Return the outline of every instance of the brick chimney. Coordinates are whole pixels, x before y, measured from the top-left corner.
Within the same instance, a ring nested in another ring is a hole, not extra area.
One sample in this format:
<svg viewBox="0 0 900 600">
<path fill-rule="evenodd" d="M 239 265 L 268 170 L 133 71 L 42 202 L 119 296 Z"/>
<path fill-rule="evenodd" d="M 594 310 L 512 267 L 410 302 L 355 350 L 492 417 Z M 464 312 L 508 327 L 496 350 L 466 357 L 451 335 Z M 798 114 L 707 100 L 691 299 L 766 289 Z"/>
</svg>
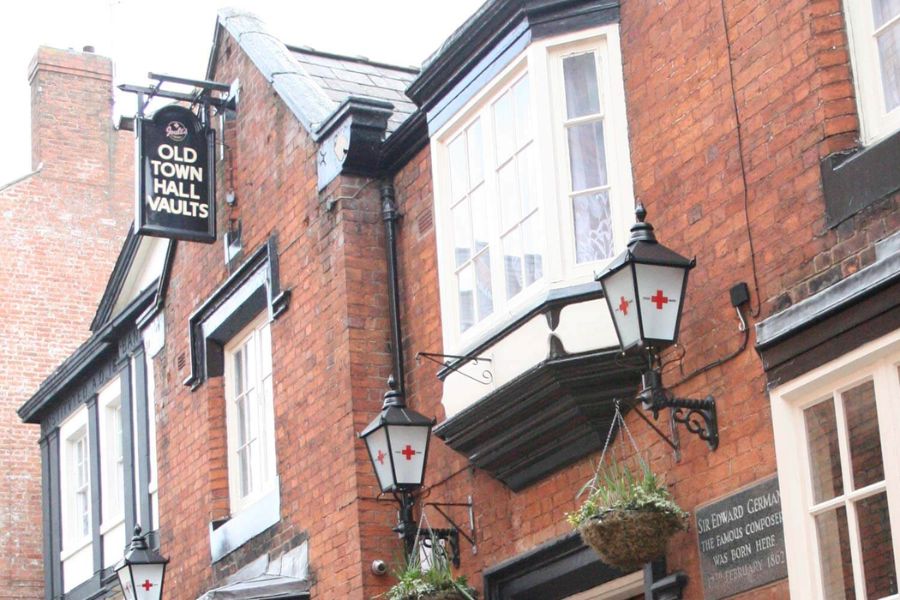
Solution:
<svg viewBox="0 0 900 600">
<path fill-rule="evenodd" d="M 29 70 L 29 80 L 31 87 L 32 136 L 32 168 L 43 164 L 45 176 L 64 176 L 91 184 L 105 184 L 109 171 L 109 155 L 107 148 L 111 138 L 115 137 L 111 114 L 113 100 L 112 87 L 112 63 L 108 58 L 93 54 L 91 46 L 82 51 L 40 47 L 32 60 Z"/>
<path fill-rule="evenodd" d="M 42 495 L 38 428 L 20 423 L 15 411 L 35 392 L 42 380 L 89 335 L 89 325 L 127 231 L 133 211 L 133 134 L 114 130 L 112 118 L 112 65 L 109 59 L 86 52 L 41 47 L 28 69 L 32 92 L 32 165 L 44 164 L 40 170 L 0 188 L 0 236 L 9 248 L 0 273 L 0 525 L 0 599 L 39 600 L 44 598 L 44 558 L 50 566 L 59 556 L 42 556 Z"/>
</svg>

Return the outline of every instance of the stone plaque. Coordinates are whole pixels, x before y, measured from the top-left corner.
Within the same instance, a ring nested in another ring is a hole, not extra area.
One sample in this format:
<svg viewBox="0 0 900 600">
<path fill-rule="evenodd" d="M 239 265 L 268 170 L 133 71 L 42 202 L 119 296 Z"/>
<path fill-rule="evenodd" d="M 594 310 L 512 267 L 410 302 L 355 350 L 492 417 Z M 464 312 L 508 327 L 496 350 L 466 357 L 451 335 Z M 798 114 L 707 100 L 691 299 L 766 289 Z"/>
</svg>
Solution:
<svg viewBox="0 0 900 600">
<path fill-rule="evenodd" d="M 777 477 L 771 477 L 728 497 L 696 509 L 696 529 L 698 537 L 701 572 L 705 598 L 714 600 L 727 597 L 787 577 L 781 506 Z"/>
</svg>

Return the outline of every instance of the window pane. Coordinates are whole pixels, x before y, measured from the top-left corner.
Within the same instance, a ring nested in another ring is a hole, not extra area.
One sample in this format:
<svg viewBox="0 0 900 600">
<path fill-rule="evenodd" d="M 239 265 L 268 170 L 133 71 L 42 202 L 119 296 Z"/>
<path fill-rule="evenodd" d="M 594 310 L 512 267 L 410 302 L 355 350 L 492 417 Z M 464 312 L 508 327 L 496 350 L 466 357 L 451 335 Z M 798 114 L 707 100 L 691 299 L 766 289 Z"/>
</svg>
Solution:
<svg viewBox="0 0 900 600">
<path fill-rule="evenodd" d="M 234 371 L 235 396 L 238 396 L 242 394 L 244 390 L 244 367 L 243 363 L 244 353 L 242 349 L 235 352 L 233 357 Z"/>
<path fill-rule="evenodd" d="M 599 113 L 600 109 L 595 56 L 592 52 L 563 58 L 563 66 L 567 115 L 568 119 Z"/>
<path fill-rule="evenodd" d="M 578 195 L 573 198 L 573 206 L 576 259 L 577 263 L 589 262 L 606 258 L 612 256 L 613 242 L 608 194 L 604 191 L 599 193 Z"/>
<path fill-rule="evenodd" d="M 480 320 L 492 313 L 493 309 L 491 277 L 489 249 L 483 252 L 474 259 L 475 268 L 477 297 L 478 319 Z"/>
<path fill-rule="evenodd" d="M 511 298 L 520 292 L 523 288 L 522 265 L 522 248 L 520 228 L 516 227 L 503 238 L 504 264 L 504 269 L 506 289 L 506 297 Z"/>
<path fill-rule="evenodd" d="M 528 78 L 526 74 L 513 88 L 515 108 L 515 117 L 517 136 L 517 147 L 520 148 L 532 139 L 531 126 Z"/>
<path fill-rule="evenodd" d="M 503 229 L 507 230 L 521 219 L 521 204 L 518 195 L 517 184 L 516 161 L 511 161 L 499 170 L 498 175 L 498 185 L 500 197 L 501 213 L 501 221 Z"/>
<path fill-rule="evenodd" d="M 457 267 L 461 265 L 471 258 L 472 238 L 472 234 L 471 219 L 469 213 L 469 200 L 465 199 L 453 208 L 452 212 L 454 227 L 453 235 L 454 239 L 454 249 L 455 263 Z"/>
<path fill-rule="evenodd" d="M 475 324 L 476 320 L 475 309 L 475 287 L 474 266 L 470 264 L 460 271 L 458 275 L 459 316 L 460 328 L 461 333 L 465 331 Z"/>
<path fill-rule="evenodd" d="M 523 234 L 524 264 L 524 282 L 526 287 L 530 285 L 541 278 L 543 274 L 542 267 L 543 221 L 542 223 L 539 213 L 535 213 L 524 222 L 522 229 Z"/>
<path fill-rule="evenodd" d="M 872 381 L 868 381 L 841 394 L 844 406 L 849 434 L 850 456 L 855 490 L 884 479 L 884 473 L 877 410 L 876 411 L 874 385 Z"/>
<path fill-rule="evenodd" d="M 242 497 L 250 494 L 252 490 L 251 471 L 251 459 L 250 455 L 251 447 L 247 446 L 238 451 L 240 468 L 240 494 Z"/>
<path fill-rule="evenodd" d="M 448 147 L 450 174 L 451 194 L 451 198 L 455 200 L 463 196 L 468 190 L 468 177 L 466 143 L 466 135 L 462 134 L 450 143 Z"/>
<path fill-rule="evenodd" d="M 607 177 L 603 136 L 603 121 L 597 121 L 573 126 L 568 129 L 568 140 L 570 159 L 572 192 L 607 185 Z"/>
<path fill-rule="evenodd" d="M 90 531 L 88 496 L 86 491 L 78 491 L 76 497 L 76 514 L 78 518 L 79 528 L 79 532 L 80 536 L 84 536 L 89 535 Z"/>
<path fill-rule="evenodd" d="M 515 131 L 514 100 L 512 90 L 508 90 L 493 105 L 495 143 L 498 165 L 504 162 L 512 155 L 516 148 Z"/>
<path fill-rule="evenodd" d="M 892 18 L 900 13 L 900 0 L 873 0 L 872 4 L 874 25 L 876 29 L 880 27 Z"/>
<path fill-rule="evenodd" d="M 489 240 L 489 222 L 485 188 L 483 185 L 472 192 L 470 197 L 472 216 L 472 224 L 474 243 L 474 252 L 476 253 L 488 246 Z"/>
<path fill-rule="evenodd" d="M 75 449 L 76 470 L 77 476 L 76 482 L 77 487 L 85 486 L 88 479 L 87 474 L 86 445 L 84 436 L 76 440 Z"/>
<path fill-rule="evenodd" d="M 813 494 L 815 503 L 819 503 L 844 493 L 844 486 L 842 476 L 834 405 L 833 401 L 829 399 L 804 410 L 809 450 L 809 455 Z"/>
<path fill-rule="evenodd" d="M 268 323 L 259 330 L 260 340 L 261 365 L 262 371 L 261 376 L 266 377 L 272 373 L 271 333 L 270 325 Z"/>
<path fill-rule="evenodd" d="M 892 537 L 886 492 L 867 498 L 857 503 L 857 513 L 867 598 L 879 598 L 898 593 L 895 569 Z"/>
<path fill-rule="evenodd" d="M 532 187 L 531 183 L 532 169 L 531 165 L 532 147 L 528 147 L 520 152 L 516 159 L 518 174 L 518 180 L 519 196 L 521 200 L 522 214 L 526 215 L 531 212 L 535 205 L 535 199 L 531 189 Z"/>
<path fill-rule="evenodd" d="M 483 143 L 480 119 L 477 120 L 467 129 L 466 134 L 468 147 L 469 189 L 479 184 L 483 179 Z"/>
<path fill-rule="evenodd" d="M 815 516 L 815 521 L 818 540 L 824 597 L 830 600 L 848 600 L 855 599 L 854 582 L 852 569 L 846 509 L 842 506 L 835 510 Z"/>
<path fill-rule="evenodd" d="M 237 412 L 238 437 L 237 442 L 239 448 L 248 443 L 250 437 L 249 430 L 246 401 L 246 397 L 242 396 L 235 401 Z"/>
<path fill-rule="evenodd" d="M 878 35 L 878 42 L 881 70 L 881 74 L 885 100 L 885 109 L 887 113 L 900 106 L 900 22 L 896 22 Z"/>
</svg>

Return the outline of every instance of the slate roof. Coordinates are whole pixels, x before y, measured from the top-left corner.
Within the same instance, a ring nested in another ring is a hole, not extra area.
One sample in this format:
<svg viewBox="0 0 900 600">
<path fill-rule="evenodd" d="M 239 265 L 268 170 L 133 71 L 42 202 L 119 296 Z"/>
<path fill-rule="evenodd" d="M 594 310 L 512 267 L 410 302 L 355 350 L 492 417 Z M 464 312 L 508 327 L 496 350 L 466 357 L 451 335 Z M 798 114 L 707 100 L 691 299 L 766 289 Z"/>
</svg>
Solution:
<svg viewBox="0 0 900 600">
<path fill-rule="evenodd" d="M 418 69 L 410 67 L 401 67 L 376 62 L 360 57 L 351 57 L 318 51 L 311 48 L 287 45 L 288 49 L 301 66 L 333 101 L 340 105 L 348 96 L 354 96 L 386 101 L 394 105 L 394 113 L 389 119 L 387 131 L 388 135 L 397 129 L 416 109 L 415 105 L 403 92 L 418 75 Z"/>
<path fill-rule="evenodd" d="M 417 108 L 403 92 L 418 75 L 416 68 L 394 66 L 367 60 L 363 58 L 337 55 L 299 46 L 288 47 L 268 31 L 264 23 L 251 13 L 239 10 L 225 8 L 219 10 L 217 23 L 230 33 L 292 111 L 316 140 L 322 133 L 321 129 L 350 96 L 392 103 L 395 113 L 389 118 L 387 135 L 393 133 Z M 219 29 L 217 26 L 215 38 L 207 69 L 207 78 L 215 79 L 215 58 Z"/>
</svg>

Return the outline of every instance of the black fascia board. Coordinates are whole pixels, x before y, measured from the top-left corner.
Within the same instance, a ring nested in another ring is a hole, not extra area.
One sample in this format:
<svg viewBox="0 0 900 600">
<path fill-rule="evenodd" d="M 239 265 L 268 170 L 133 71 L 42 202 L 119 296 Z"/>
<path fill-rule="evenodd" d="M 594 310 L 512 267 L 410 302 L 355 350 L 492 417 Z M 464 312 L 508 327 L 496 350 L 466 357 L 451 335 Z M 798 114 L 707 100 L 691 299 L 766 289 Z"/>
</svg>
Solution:
<svg viewBox="0 0 900 600">
<path fill-rule="evenodd" d="M 277 237 L 273 234 L 263 243 L 219 286 L 191 314 L 188 320 L 188 326 L 191 374 L 182 383 L 194 389 L 203 383 L 207 378 L 207 353 L 206 344 L 209 338 L 203 332 L 203 323 L 256 274 L 257 270 L 264 267 L 268 263 L 268 282 L 265 299 L 261 308 L 269 308 L 273 321 L 287 310 L 291 294 L 291 290 L 282 290 L 280 282 Z M 249 300 L 234 313 L 243 313 L 248 307 Z"/>
<path fill-rule="evenodd" d="M 115 347 L 116 338 L 124 328 L 133 325 L 136 318 L 152 304 L 157 291 L 157 284 L 150 286 L 113 319 L 97 331 L 72 354 L 62 362 L 52 374 L 45 379 L 35 394 L 18 409 L 17 413 L 21 420 L 27 423 L 40 423 L 42 416 L 59 395 L 81 378 L 88 369 Z"/>
<path fill-rule="evenodd" d="M 423 111 L 417 110 L 404 121 L 387 139 L 382 145 L 382 150 L 380 158 L 380 170 L 385 173 L 387 177 L 392 177 L 428 144 L 429 136 L 426 116 Z"/>
<path fill-rule="evenodd" d="M 566 597 L 613 580 L 625 574 L 602 562 L 593 550 L 586 546 L 577 532 L 572 532 L 538 546 L 522 554 L 515 556 L 483 570 L 485 600 L 507 600 L 526 597 L 539 597 L 550 600 Z"/>
<path fill-rule="evenodd" d="M 450 90 L 468 76 L 470 70 L 492 51 L 495 45 L 524 21 L 535 39 L 569 31 L 575 31 L 599 24 L 618 20 L 619 0 L 493 0 L 484 5 L 447 39 L 438 51 L 427 61 L 419 75 L 406 90 L 406 94 L 421 108 L 428 111 Z"/>
<path fill-rule="evenodd" d="M 132 223 L 107 283 L 94 317 L 90 325 L 90 331 L 95 332 L 108 321 L 137 253 L 140 246 L 141 236 L 136 234 Z"/>
</svg>

